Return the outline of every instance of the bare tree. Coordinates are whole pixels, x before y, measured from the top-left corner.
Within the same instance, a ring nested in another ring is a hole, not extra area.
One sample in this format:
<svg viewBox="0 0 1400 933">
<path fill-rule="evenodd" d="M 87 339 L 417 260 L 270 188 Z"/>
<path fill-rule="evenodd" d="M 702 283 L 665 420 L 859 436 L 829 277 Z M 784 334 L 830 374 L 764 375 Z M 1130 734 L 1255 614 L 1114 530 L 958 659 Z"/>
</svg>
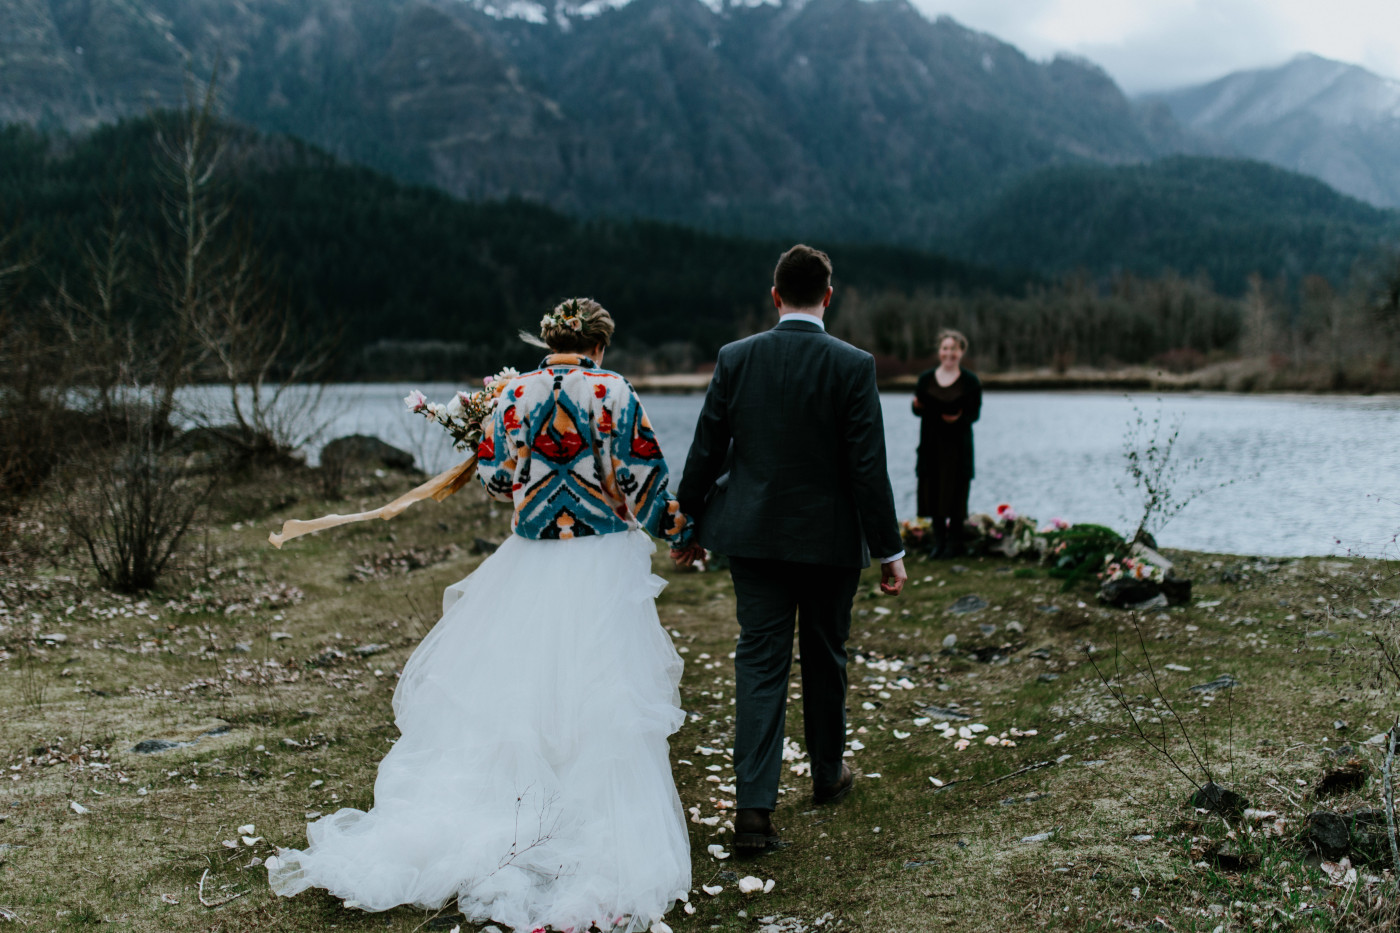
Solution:
<svg viewBox="0 0 1400 933">
<path fill-rule="evenodd" d="M 161 334 L 154 419 L 164 425 L 178 411 L 177 391 L 198 379 L 227 385 L 231 426 L 209 411 L 197 408 L 180 413 L 216 433 L 222 442 L 250 458 L 284 457 L 320 430 L 314 416 L 322 395 L 318 388 L 294 392 L 294 386 L 318 381 L 330 359 L 330 341 L 306 341 L 296 332 L 293 314 L 265 273 L 247 225 L 234 230 L 235 209 L 221 174 L 229 146 L 229 136 L 218 120 L 216 73 L 197 101 L 194 96 L 173 122 L 157 134 L 157 156 L 166 193 L 163 214 L 166 236 L 157 256 L 159 292 L 167 323 Z"/>
<path fill-rule="evenodd" d="M 172 124 L 156 132 L 156 147 L 164 188 L 162 212 L 168 238 L 165 248 L 156 250 L 158 291 L 164 308 L 166 322 L 152 358 L 157 359 L 155 421 L 167 425 L 175 409 L 177 391 L 190 382 L 201 361 L 201 343 L 195 339 L 199 324 L 222 299 L 220 292 L 225 288 L 228 259 L 218 240 L 231 214 L 231 204 L 222 189 L 217 173 L 227 145 L 216 119 L 217 74 L 206 87 L 200 100 L 190 99 L 186 107 L 176 114 Z"/>
</svg>

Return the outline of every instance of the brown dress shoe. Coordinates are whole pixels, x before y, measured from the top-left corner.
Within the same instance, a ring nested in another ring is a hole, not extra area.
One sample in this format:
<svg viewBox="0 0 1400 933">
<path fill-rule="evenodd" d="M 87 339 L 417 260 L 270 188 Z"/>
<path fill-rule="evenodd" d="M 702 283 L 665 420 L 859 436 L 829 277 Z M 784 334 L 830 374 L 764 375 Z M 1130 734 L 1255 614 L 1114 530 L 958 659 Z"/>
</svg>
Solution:
<svg viewBox="0 0 1400 933">
<path fill-rule="evenodd" d="M 849 794 L 853 787 L 855 775 L 846 763 L 842 762 L 841 778 L 834 786 L 822 787 L 814 787 L 813 797 L 815 805 L 821 805 L 835 803 L 841 800 Z"/>
<path fill-rule="evenodd" d="M 781 840 L 771 821 L 771 811 L 754 808 L 744 808 L 737 810 L 734 822 L 735 834 L 733 844 L 735 850 L 747 854 L 760 852 L 779 844 Z"/>
</svg>

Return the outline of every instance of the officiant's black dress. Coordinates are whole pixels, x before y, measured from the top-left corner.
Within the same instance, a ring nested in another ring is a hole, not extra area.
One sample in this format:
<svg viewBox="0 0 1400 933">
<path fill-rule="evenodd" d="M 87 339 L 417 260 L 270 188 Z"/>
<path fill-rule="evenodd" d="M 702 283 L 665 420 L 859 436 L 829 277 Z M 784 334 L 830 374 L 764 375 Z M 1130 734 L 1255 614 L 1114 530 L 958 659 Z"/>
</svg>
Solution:
<svg viewBox="0 0 1400 933">
<path fill-rule="evenodd" d="M 936 378 L 936 369 L 931 369 L 920 375 L 914 394 L 921 406 L 913 410 L 922 420 L 916 470 L 918 478 L 917 510 L 919 515 L 933 519 L 936 532 L 945 526 L 950 528 L 954 537 L 959 537 L 967 516 L 967 503 L 970 485 L 975 473 L 972 424 L 980 417 L 982 394 L 980 382 L 973 372 L 965 369 L 949 387 L 940 386 Z M 960 414 L 959 418 L 950 424 L 943 419 L 944 414 Z"/>
</svg>

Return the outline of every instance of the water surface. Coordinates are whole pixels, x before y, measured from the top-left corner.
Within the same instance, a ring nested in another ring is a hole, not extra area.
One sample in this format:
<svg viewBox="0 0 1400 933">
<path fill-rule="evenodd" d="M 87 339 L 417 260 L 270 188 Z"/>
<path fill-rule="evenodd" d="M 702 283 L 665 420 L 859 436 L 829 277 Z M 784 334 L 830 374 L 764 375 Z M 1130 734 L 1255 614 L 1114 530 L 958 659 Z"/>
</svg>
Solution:
<svg viewBox="0 0 1400 933">
<path fill-rule="evenodd" d="M 1176 491 L 1207 490 L 1170 523 L 1159 537 L 1163 546 L 1241 554 L 1287 556 L 1380 551 L 1400 530 L 1400 398 L 1196 395 L 1140 396 L 1092 392 L 988 392 L 975 433 L 977 463 L 970 501 L 972 510 L 990 510 L 1003 501 L 1046 522 L 1054 516 L 1131 530 L 1139 512 L 1124 468 L 1123 439 L 1136 407 L 1167 422 L 1180 417 L 1181 432 L 1175 455 L 1201 464 L 1178 482 Z M 456 456 L 440 430 L 405 410 L 401 399 L 414 385 L 361 384 L 329 387 L 321 408 L 322 440 L 353 433 L 372 434 L 413 453 L 425 470 L 441 470 Z M 882 395 L 892 485 L 900 517 L 913 515 L 915 503 L 914 461 L 919 426 L 903 393 Z M 701 401 L 700 395 L 643 395 L 674 475 L 681 473 Z M 453 385 L 418 385 L 432 400 L 447 400 Z M 186 398 L 218 401 L 217 390 L 192 388 Z M 307 445 L 310 462 L 316 463 L 320 442 Z"/>
</svg>

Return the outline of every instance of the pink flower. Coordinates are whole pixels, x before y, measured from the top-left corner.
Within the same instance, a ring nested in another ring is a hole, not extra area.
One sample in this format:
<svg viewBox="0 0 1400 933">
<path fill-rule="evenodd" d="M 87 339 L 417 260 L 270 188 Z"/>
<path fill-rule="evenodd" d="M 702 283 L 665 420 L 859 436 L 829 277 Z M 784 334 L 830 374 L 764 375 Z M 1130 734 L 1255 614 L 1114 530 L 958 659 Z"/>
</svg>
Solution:
<svg viewBox="0 0 1400 933">
<path fill-rule="evenodd" d="M 495 376 L 486 376 L 483 380 L 483 386 L 490 386 L 495 380 Z"/>
<path fill-rule="evenodd" d="M 1062 518 L 1057 517 L 1051 520 L 1053 527 L 1059 530 L 1064 530 L 1071 527 L 1070 523 Z"/>
<path fill-rule="evenodd" d="M 421 412 L 427 407 L 428 403 L 425 395 L 420 391 L 415 389 L 408 394 L 404 399 L 405 404 L 415 413 Z"/>
</svg>

